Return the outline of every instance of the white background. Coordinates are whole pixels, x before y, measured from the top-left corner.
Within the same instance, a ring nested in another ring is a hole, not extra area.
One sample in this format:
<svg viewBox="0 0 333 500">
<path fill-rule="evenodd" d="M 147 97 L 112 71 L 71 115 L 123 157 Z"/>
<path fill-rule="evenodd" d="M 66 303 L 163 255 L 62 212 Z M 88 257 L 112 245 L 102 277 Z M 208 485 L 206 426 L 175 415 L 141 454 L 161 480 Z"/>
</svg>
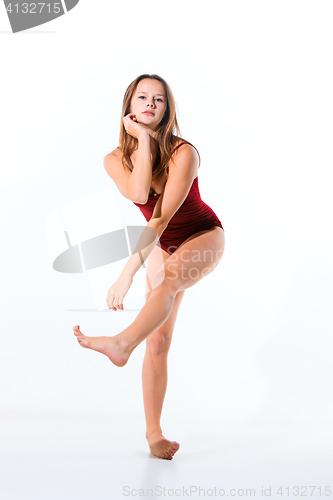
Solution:
<svg viewBox="0 0 333 500">
<path fill-rule="evenodd" d="M 332 242 L 332 116 L 333 112 L 332 27 L 333 6 L 330 1 L 161 1 L 94 2 L 82 1 L 69 13 L 45 25 L 13 35 L 4 8 L 0 6 L 1 81 L 0 85 L 1 133 L 0 163 L 1 279 L 0 419 L 1 461 L 8 468 L 2 480 L 4 499 L 123 498 L 121 487 L 191 484 L 226 487 L 274 484 L 329 484 L 333 442 L 332 363 Z M 122 98 L 129 83 L 142 73 L 157 73 L 167 80 L 175 96 L 182 136 L 198 147 L 202 162 L 198 177 L 202 199 L 218 214 L 225 230 L 227 248 L 217 270 L 185 293 L 175 329 L 169 361 L 169 381 L 162 422 L 166 437 L 179 441 L 182 447 L 172 462 L 148 460 L 140 379 L 145 344 L 139 346 L 124 369 L 115 368 L 103 355 L 79 347 L 71 328 L 78 323 L 86 335 L 115 335 L 131 323 L 139 311 L 88 312 L 96 306 L 86 276 L 54 272 L 46 243 L 45 222 L 49 214 L 70 202 L 111 187 L 126 224 L 141 224 L 143 220 L 138 208 L 120 196 L 103 167 L 103 157 L 118 145 Z M 14 480 L 17 474 L 23 474 L 21 483 Z"/>
</svg>

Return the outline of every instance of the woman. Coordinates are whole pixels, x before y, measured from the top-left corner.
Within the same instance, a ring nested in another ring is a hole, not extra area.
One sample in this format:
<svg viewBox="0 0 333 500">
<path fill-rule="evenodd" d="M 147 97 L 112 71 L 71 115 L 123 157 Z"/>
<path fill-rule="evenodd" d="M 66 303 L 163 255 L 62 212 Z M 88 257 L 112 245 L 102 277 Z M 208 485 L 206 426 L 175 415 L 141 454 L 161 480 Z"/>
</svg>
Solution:
<svg viewBox="0 0 333 500">
<path fill-rule="evenodd" d="M 225 241 L 224 230 L 217 216 L 200 198 L 197 175 L 200 161 L 196 148 L 181 139 L 176 117 L 175 102 L 168 84 L 158 75 L 142 74 L 129 85 L 124 96 L 119 147 L 107 155 L 104 160 L 104 167 L 123 195 L 134 203 L 143 213 L 148 223 L 132 255 L 127 262 L 120 276 L 108 291 L 107 300 L 108 307 L 114 311 L 123 310 L 123 299 L 132 283 L 134 275 L 149 256 L 147 271 L 146 303 L 132 324 L 114 337 L 85 337 L 77 325 L 73 329 L 78 341 L 82 346 L 105 354 L 116 366 L 124 366 L 137 345 L 147 338 L 142 372 L 144 404 L 146 423 L 146 436 L 152 455 L 170 460 L 179 448 L 179 443 L 167 440 L 162 434 L 160 420 L 167 383 L 167 357 L 179 307 L 186 289 L 193 286 L 216 267 L 224 253 Z"/>
</svg>

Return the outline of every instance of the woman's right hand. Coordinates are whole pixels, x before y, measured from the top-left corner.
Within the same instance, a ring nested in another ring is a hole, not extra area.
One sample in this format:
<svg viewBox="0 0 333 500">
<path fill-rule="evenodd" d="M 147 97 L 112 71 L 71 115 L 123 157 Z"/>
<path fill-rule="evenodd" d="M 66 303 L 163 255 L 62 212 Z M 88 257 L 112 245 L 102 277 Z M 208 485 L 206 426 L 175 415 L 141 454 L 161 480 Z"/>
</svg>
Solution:
<svg viewBox="0 0 333 500">
<path fill-rule="evenodd" d="M 129 113 L 129 114 L 123 117 L 123 122 L 126 132 L 138 140 L 140 136 L 145 133 L 150 135 L 150 130 L 145 124 L 137 122 L 136 115 L 132 113 Z"/>
</svg>

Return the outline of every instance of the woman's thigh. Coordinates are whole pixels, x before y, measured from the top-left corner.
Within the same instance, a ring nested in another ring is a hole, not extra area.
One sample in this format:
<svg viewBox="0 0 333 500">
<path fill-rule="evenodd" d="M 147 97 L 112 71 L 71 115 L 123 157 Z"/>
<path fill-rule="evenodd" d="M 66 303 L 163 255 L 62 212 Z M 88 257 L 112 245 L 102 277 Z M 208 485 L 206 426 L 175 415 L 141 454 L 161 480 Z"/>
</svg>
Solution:
<svg viewBox="0 0 333 500">
<path fill-rule="evenodd" d="M 224 231 L 219 227 L 215 227 L 196 233 L 189 238 L 170 256 L 165 261 L 162 268 L 159 269 L 155 275 L 152 285 L 153 289 L 162 283 L 169 285 L 173 290 L 173 294 L 191 287 L 214 270 L 220 261 L 224 252 L 225 246 L 225 238 Z"/>
</svg>

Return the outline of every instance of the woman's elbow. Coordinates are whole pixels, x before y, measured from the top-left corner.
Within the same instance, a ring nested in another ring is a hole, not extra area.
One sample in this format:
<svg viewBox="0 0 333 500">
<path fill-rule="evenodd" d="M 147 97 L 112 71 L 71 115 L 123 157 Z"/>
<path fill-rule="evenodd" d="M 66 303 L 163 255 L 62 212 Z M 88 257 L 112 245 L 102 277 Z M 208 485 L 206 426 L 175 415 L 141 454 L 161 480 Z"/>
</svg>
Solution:
<svg viewBox="0 0 333 500">
<path fill-rule="evenodd" d="M 142 195 L 139 194 L 132 196 L 132 201 L 136 202 L 135 203 L 143 205 L 147 203 L 148 199 L 148 196 L 145 196 L 145 197 L 141 194 Z"/>
</svg>

